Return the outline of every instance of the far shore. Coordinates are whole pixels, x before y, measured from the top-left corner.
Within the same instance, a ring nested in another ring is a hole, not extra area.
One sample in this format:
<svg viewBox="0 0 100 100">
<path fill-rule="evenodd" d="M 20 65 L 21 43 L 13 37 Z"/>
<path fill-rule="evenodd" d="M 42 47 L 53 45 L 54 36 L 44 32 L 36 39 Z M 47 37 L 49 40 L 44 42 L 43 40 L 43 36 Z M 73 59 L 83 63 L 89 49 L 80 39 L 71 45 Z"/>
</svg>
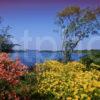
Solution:
<svg viewBox="0 0 100 100">
<path fill-rule="evenodd" d="M 9 53 L 22 52 L 31 52 L 29 51 L 34 52 L 48 52 L 52 53 L 59 52 L 64 52 L 61 50 L 54 51 L 52 50 L 14 50 L 11 52 Z M 85 50 L 74 50 L 74 53 L 83 53 L 96 52 L 100 52 L 100 49 L 93 49 L 89 50 L 83 49 Z"/>
</svg>

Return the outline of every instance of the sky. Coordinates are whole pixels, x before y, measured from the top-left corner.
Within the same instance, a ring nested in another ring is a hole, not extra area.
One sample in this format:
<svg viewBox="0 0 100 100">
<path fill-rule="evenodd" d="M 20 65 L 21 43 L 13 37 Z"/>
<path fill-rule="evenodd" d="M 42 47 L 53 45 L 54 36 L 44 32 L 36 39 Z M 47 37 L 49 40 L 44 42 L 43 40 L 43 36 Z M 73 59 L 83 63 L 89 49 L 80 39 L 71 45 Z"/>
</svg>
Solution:
<svg viewBox="0 0 100 100">
<path fill-rule="evenodd" d="M 56 17 L 57 12 L 58 12 L 66 7 L 70 6 L 75 5 L 82 7 L 95 7 L 100 6 L 100 0 L 0 0 L 0 15 L 3 19 L 3 21 L 1 26 L 5 26 L 10 25 L 11 27 L 10 34 L 13 35 L 14 38 L 12 40 L 13 42 L 22 45 L 19 47 L 14 48 L 17 49 L 21 49 L 42 50 L 58 50 L 62 49 L 62 45 L 61 34 L 54 32 L 55 28 L 56 30 L 56 25 L 54 24 Z M 100 37 L 96 36 L 97 37 L 92 37 L 86 40 L 86 39 L 79 43 L 79 44 L 77 47 L 77 49 L 96 49 L 100 49 L 99 42 L 100 44 Z"/>
</svg>

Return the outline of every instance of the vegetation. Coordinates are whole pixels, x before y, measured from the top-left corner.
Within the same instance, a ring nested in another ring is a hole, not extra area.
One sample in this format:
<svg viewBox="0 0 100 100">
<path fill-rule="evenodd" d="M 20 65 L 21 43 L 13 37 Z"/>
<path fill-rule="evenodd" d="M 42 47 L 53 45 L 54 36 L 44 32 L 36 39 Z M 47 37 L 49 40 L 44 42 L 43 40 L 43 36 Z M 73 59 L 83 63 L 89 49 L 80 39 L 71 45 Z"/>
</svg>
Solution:
<svg viewBox="0 0 100 100">
<path fill-rule="evenodd" d="M 90 64 L 92 63 L 94 63 L 98 65 L 100 65 L 100 50 L 84 50 L 80 51 L 75 51 L 78 53 L 79 52 L 85 54 L 85 56 L 81 58 L 81 63 L 86 64 L 84 63 L 88 63 L 89 64 L 88 62 L 90 61 Z"/>
<path fill-rule="evenodd" d="M 36 64 L 35 68 L 29 70 L 27 66 L 23 65 L 18 59 L 14 60 L 10 59 L 8 54 L 4 53 L 0 53 L 0 100 L 100 100 L 100 51 L 90 50 L 92 51 L 83 50 L 85 51 L 74 51 L 74 49 L 80 41 L 92 35 L 98 34 L 98 30 L 100 25 L 98 21 L 98 14 L 100 14 L 100 10 L 99 8 L 94 10 L 89 8 L 83 9 L 76 7 L 72 6 L 74 7 L 69 7 L 58 13 L 57 20 L 57 24 L 61 26 L 60 27 L 63 33 L 63 42 L 64 50 L 57 52 L 61 52 L 64 51 L 65 58 L 64 59 L 64 63 L 54 60 L 47 61 L 43 63 L 37 64 Z M 11 40 L 11 36 L 8 31 L 9 31 L 10 27 L 8 26 L 9 27 L 1 28 L 0 31 L 0 51 L 3 52 L 8 52 L 12 51 L 12 50 L 15 45 L 16 44 L 13 44 Z M 78 53 L 82 52 L 86 54 L 80 61 L 71 61 L 71 54 L 74 52 L 78 52 Z M 1 19 L 0 17 L 0 22 L 2 22 Z M 47 52 L 52 52 L 50 51 L 45 51 Z M 21 51 L 19 52 L 23 52 L 25 51 Z"/>
<path fill-rule="evenodd" d="M 89 71 L 87 71 L 87 68 L 82 64 L 78 62 L 70 62 L 67 64 L 63 64 L 56 61 L 48 61 L 42 64 L 37 65 L 38 71 L 37 70 L 37 75 L 38 83 L 36 87 L 38 89 L 36 89 L 39 95 L 43 97 L 44 96 L 46 96 L 49 100 L 86 100 L 90 99 L 95 100 L 99 100 L 99 91 L 100 83 L 99 78 L 100 72 L 97 70 L 92 69 Z M 50 98 L 51 96 L 51 99 Z"/>
<path fill-rule="evenodd" d="M 0 51 L 3 52 L 11 52 L 12 51 L 14 46 L 16 45 L 12 43 L 14 42 L 11 41 L 12 36 L 9 34 L 10 27 L 8 25 L 7 27 L 3 27 L 3 29 L 1 26 L 0 31 Z M 2 21 L 0 21 L 0 25 L 1 23 Z M 1 20 L 1 16 L 0 19 Z"/>
<path fill-rule="evenodd" d="M 87 52 L 87 56 L 88 54 L 89 56 L 94 62 L 96 64 L 100 65 L 100 51 L 98 50 L 92 50 L 89 52 Z"/>
<path fill-rule="evenodd" d="M 20 77 L 24 75 L 26 72 L 27 74 L 27 67 L 25 65 L 21 64 L 19 60 L 14 61 L 9 58 L 8 54 L 4 53 L 1 53 L 0 56 L 0 100 L 2 97 L 2 100 L 8 100 L 6 99 L 10 100 L 15 98 L 16 94 L 14 90 L 15 86 L 20 83 Z"/>
<path fill-rule="evenodd" d="M 57 61 L 51 60 L 53 61 L 48 61 L 44 63 L 36 65 L 35 70 L 31 70 L 31 72 L 27 70 L 27 66 L 25 66 L 18 61 L 19 60 L 13 61 L 9 58 L 7 54 L 3 53 L 1 54 L 0 55 L 0 98 L 2 98 L 2 100 L 43 100 L 99 100 L 100 98 L 100 74 L 99 70 L 95 69 L 93 63 L 89 70 L 88 71 L 88 67 L 85 65 L 75 61 L 66 63 L 61 63 Z"/>
<path fill-rule="evenodd" d="M 93 60 L 87 56 L 83 57 L 82 57 L 80 61 L 82 61 L 80 62 L 87 66 L 88 69 L 90 69 L 90 66 L 92 62 L 93 64 Z"/>
<path fill-rule="evenodd" d="M 100 9 L 98 8 L 94 10 L 94 9 L 87 8 L 83 9 L 79 8 L 81 7 L 74 6 L 70 6 L 72 7 L 68 7 L 63 10 L 62 11 L 58 13 L 57 18 L 57 22 L 56 20 L 57 26 L 58 24 L 60 28 L 63 36 L 63 47 L 64 53 L 65 59 L 64 57 L 64 62 L 70 61 L 71 59 L 71 55 L 73 52 L 73 51 L 80 41 L 84 39 L 84 38 L 88 38 L 90 35 L 94 35 L 99 34 L 100 26 L 99 28 L 100 24 L 99 20 L 98 18 L 100 13 Z"/>
</svg>

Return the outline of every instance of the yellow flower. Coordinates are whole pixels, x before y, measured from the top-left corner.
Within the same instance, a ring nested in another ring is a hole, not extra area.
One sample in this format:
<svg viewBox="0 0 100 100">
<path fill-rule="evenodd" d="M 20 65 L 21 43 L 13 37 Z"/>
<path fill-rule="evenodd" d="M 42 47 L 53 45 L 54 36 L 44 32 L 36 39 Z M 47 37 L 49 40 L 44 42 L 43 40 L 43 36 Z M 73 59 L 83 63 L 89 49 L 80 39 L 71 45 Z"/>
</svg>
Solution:
<svg viewBox="0 0 100 100">
<path fill-rule="evenodd" d="M 79 100 L 79 96 L 75 95 L 75 100 Z"/>
<path fill-rule="evenodd" d="M 91 100 L 91 97 L 87 97 L 87 100 Z"/>
<path fill-rule="evenodd" d="M 67 97 L 67 100 L 72 100 L 72 98 L 71 97 Z"/>
<path fill-rule="evenodd" d="M 76 100 L 81 100 L 85 98 L 88 100 L 92 99 L 89 96 L 89 95 L 96 94 L 95 96 L 98 96 L 98 93 L 96 92 L 100 87 L 100 80 L 99 82 L 100 76 L 100 71 L 96 70 L 86 71 L 82 70 L 85 69 L 85 66 L 82 64 L 78 62 L 70 62 L 66 64 L 61 63 L 57 61 L 51 61 L 53 60 L 49 61 L 48 61 L 42 64 L 37 64 L 37 69 L 39 69 L 39 72 L 36 72 L 37 78 L 37 82 L 38 80 L 37 86 L 34 86 L 38 89 L 36 91 L 41 95 L 47 95 L 48 93 L 53 95 L 53 96 L 58 99 L 55 100 L 59 100 L 61 98 L 63 100 L 67 97 L 67 100 L 73 100 L 73 97 Z M 70 95 L 69 96 L 69 97 L 66 96 Z"/>
</svg>

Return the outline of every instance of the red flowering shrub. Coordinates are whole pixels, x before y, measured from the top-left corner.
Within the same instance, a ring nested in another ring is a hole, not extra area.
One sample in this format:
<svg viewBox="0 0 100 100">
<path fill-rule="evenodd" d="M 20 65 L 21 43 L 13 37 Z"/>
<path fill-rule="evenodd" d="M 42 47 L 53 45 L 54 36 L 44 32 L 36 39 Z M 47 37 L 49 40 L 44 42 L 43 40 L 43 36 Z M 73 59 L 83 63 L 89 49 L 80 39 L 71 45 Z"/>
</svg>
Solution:
<svg viewBox="0 0 100 100">
<path fill-rule="evenodd" d="M 14 85 L 19 82 L 19 78 L 25 74 L 27 70 L 27 67 L 25 65 L 21 64 L 19 60 L 16 60 L 14 61 L 9 58 L 8 54 L 4 53 L 1 53 L 0 56 L 0 80 L 4 80 L 8 82 L 13 85 Z"/>
<path fill-rule="evenodd" d="M 18 83 L 20 82 L 20 77 L 23 76 L 27 73 L 27 66 L 26 66 L 22 64 L 21 64 L 19 60 L 16 60 L 14 61 L 10 59 L 8 54 L 4 53 L 1 53 L 0 56 L 0 98 L 2 98 L 2 100 L 19 100 L 19 97 L 17 96 L 15 90 L 14 92 L 14 88 L 17 84 Z"/>
</svg>

